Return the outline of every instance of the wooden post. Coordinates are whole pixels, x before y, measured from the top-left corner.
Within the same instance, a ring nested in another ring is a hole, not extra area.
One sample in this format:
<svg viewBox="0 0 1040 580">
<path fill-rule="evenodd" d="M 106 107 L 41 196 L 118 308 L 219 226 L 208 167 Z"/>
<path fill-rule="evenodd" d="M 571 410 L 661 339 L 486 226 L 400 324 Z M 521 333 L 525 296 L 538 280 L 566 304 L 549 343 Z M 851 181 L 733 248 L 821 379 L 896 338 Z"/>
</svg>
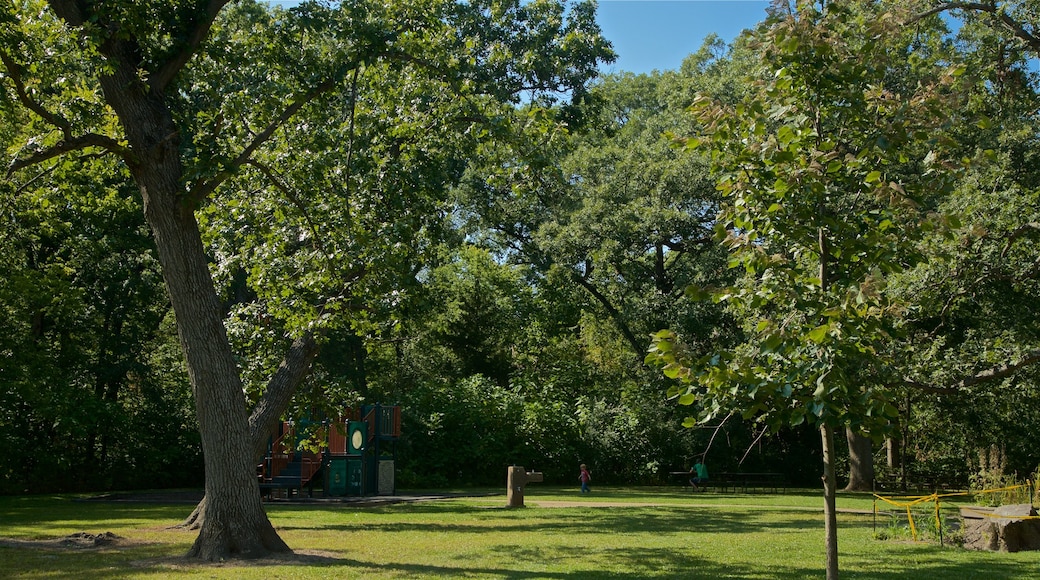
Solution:
<svg viewBox="0 0 1040 580">
<path fill-rule="evenodd" d="M 542 482 L 544 478 L 542 472 L 526 472 L 522 466 L 512 466 L 507 469 L 507 507 L 511 508 L 524 507 L 524 488 L 528 483 L 537 482 Z"/>
</svg>

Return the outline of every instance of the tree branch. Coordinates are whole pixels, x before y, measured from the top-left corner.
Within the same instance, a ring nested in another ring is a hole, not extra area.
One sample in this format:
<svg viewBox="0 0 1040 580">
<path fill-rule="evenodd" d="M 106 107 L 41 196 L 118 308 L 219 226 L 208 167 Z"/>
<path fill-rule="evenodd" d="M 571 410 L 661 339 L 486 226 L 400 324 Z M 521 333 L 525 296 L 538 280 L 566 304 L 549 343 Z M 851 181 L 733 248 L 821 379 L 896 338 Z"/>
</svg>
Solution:
<svg viewBox="0 0 1040 580">
<path fill-rule="evenodd" d="M 605 295 L 600 292 L 593 284 L 584 277 L 573 271 L 573 278 L 579 286 L 583 288 L 597 300 L 606 311 L 639 359 L 645 354 L 645 346 L 637 339 L 620 312 Z"/>
<path fill-rule="evenodd" d="M 82 11 L 81 1 L 76 0 L 46 0 L 57 15 L 71 25 L 77 27 L 82 26 L 86 19 Z"/>
<path fill-rule="evenodd" d="M 322 235 L 306 207 L 298 195 L 267 165 L 257 160 L 250 160 L 246 162 L 255 167 L 273 184 L 275 188 L 282 192 L 300 212 L 306 222 L 312 238 L 312 247 L 322 254 L 326 262 L 326 266 L 331 270 L 333 266 L 332 259 L 322 241 Z"/>
<path fill-rule="evenodd" d="M 92 133 L 63 140 L 52 146 L 38 151 L 27 157 L 16 159 L 10 164 L 7 170 L 7 178 L 20 169 L 41 163 L 69 152 L 80 150 L 91 147 L 99 147 L 109 152 L 116 153 L 125 160 L 130 160 L 130 151 L 115 140 L 109 137 Z"/>
<path fill-rule="evenodd" d="M 231 0 L 200 0 L 196 13 L 197 17 L 192 20 L 190 29 L 187 33 L 187 39 L 179 51 L 163 64 L 159 68 L 149 79 L 150 86 L 159 93 L 163 93 L 168 86 L 196 52 L 201 44 L 208 36 L 213 23 L 223 8 Z"/>
<path fill-rule="evenodd" d="M 263 457 L 269 436 L 289 403 L 298 386 L 309 370 L 311 364 L 319 351 L 319 345 L 313 333 L 307 331 L 304 335 L 294 340 L 285 357 L 270 380 L 264 393 L 252 411 L 249 418 L 250 440 L 255 458 Z"/>
<path fill-rule="evenodd" d="M 187 195 L 193 204 L 197 204 L 210 195 L 220 185 L 233 175 L 235 171 L 251 160 L 253 154 L 261 146 L 268 141 L 281 126 L 295 115 L 299 110 L 322 94 L 332 89 L 336 83 L 334 79 L 330 78 L 315 87 L 294 101 L 283 110 L 281 114 L 272 120 L 263 131 L 255 136 L 252 140 L 226 168 L 210 178 L 205 180 L 200 179 L 194 183 Z"/>
<path fill-rule="evenodd" d="M 1023 41 L 1032 50 L 1040 53 L 1040 38 L 1028 30 L 1020 23 L 1007 14 L 994 2 L 945 2 L 912 17 L 906 24 L 912 24 L 930 16 L 946 11 L 958 9 L 989 13 L 1016 37 Z"/>
<path fill-rule="evenodd" d="M 1031 222 L 1022 225 L 1015 229 L 1008 237 L 1005 245 L 999 257 L 1004 258 L 1012 245 L 1016 240 L 1024 235 L 1031 233 L 1040 233 L 1040 223 L 1036 222 Z"/>
<path fill-rule="evenodd" d="M 69 121 L 63 117 L 47 110 L 43 105 L 32 98 L 28 93 L 22 79 L 22 67 L 13 60 L 6 50 L 0 47 L 0 59 L 13 83 L 18 100 L 27 108 L 49 123 L 53 125 L 60 130 L 66 139 L 70 137 L 72 129 Z"/>
<path fill-rule="evenodd" d="M 974 375 L 959 380 L 944 386 L 936 387 L 915 381 L 905 377 L 902 383 L 926 392 L 937 394 L 952 394 L 988 381 L 998 380 L 1008 377 L 1023 368 L 1040 362 L 1040 350 L 1035 350 L 1025 354 L 1017 363 L 1010 363 L 996 366 L 982 371 Z"/>
<path fill-rule="evenodd" d="M 17 170 L 39 163 L 66 153 L 90 147 L 99 147 L 109 152 L 117 153 L 126 160 L 129 151 L 112 138 L 91 132 L 74 138 L 72 124 L 65 117 L 51 111 L 29 95 L 22 77 L 22 68 L 3 47 L 0 47 L 0 60 L 13 84 L 17 99 L 21 104 L 61 132 L 63 139 L 56 144 L 38 151 L 27 157 L 14 160 L 7 169 L 7 178 Z"/>
</svg>

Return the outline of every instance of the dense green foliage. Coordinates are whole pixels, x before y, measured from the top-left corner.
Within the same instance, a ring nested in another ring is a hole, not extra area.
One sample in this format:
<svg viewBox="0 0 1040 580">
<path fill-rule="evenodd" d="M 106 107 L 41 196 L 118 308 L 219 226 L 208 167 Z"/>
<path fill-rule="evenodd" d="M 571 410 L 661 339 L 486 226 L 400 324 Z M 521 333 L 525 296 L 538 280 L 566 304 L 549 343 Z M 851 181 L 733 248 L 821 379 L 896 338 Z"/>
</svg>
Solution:
<svg viewBox="0 0 1040 580">
<path fill-rule="evenodd" d="M 793 481 L 816 483 L 820 456 L 814 424 L 900 439 L 910 476 L 964 485 L 980 467 L 1032 473 L 1040 460 L 1029 434 L 1040 417 L 1034 361 L 1040 344 L 1037 234 L 1040 228 L 1035 47 L 982 13 L 949 11 L 959 24 L 953 34 L 938 14 L 919 20 L 904 6 L 879 2 L 848 10 L 801 7 L 793 20 L 764 27 L 727 47 L 712 38 L 677 71 L 590 79 L 608 52 L 584 3 L 567 13 L 555 2 L 307 3 L 291 11 L 240 1 L 226 8 L 170 95 L 183 166 L 249 405 L 261 399 L 291 340 L 314 333 L 321 350 L 284 416 L 292 418 L 376 401 L 403 405 L 405 423 L 398 464 L 401 485 L 502 484 L 507 464 L 539 469 L 552 481 L 572 483 L 583 461 L 599 482 L 660 482 L 704 452 L 713 470 L 781 470 Z M 39 9 L 15 27 L 14 7 L 0 11 L 5 74 L 0 78 L 0 135 L 12 171 L 0 186 L 0 444 L 0 493 L 195 484 L 202 478 L 192 396 L 152 241 L 127 165 L 102 151 L 120 151 L 115 116 L 88 80 L 100 64 L 39 2 L 25 0 L 17 10 Z M 145 14 L 124 17 L 147 40 L 143 63 L 162 62 L 178 43 L 170 28 L 143 29 Z M 664 375 L 642 363 L 651 333 L 664 360 L 683 349 Z M 173 28 L 183 3 L 151 3 Z M 995 447 L 1003 459 L 979 461 Z M 1029 26 L 1029 11 L 1011 13 Z"/>
<path fill-rule="evenodd" d="M 87 177 L 63 164 L 39 175 L 31 187 L 7 198 L 2 236 L 4 249 L 0 270 L 0 331 L 4 361 L 0 369 L 0 441 L 10 452 L 0 464 L 0 492 L 98 489 L 162 485 L 197 485 L 201 480 L 198 440 L 181 358 L 177 351 L 152 244 L 141 217 L 139 204 L 126 188 L 125 174 L 99 159 L 90 163 Z"/>
</svg>

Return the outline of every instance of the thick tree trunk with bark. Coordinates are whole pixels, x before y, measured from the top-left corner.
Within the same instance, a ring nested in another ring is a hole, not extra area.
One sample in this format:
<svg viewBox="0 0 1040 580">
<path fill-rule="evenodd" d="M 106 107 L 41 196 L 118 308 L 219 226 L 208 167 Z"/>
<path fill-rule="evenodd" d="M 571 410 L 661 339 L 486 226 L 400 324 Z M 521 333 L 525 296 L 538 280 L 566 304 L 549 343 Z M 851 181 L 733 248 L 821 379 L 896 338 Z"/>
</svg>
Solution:
<svg viewBox="0 0 1040 580">
<path fill-rule="evenodd" d="M 895 437 L 890 437 L 885 440 L 886 448 L 886 465 L 891 470 L 899 469 L 902 463 L 901 456 L 901 451 L 900 440 Z"/>
<path fill-rule="evenodd" d="M 874 473 L 872 440 L 868 437 L 856 432 L 850 428 L 846 428 L 846 433 L 849 452 L 849 465 L 850 469 L 848 485 L 843 490 L 848 491 L 869 491 L 873 490 Z"/>
<path fill-rule="evenodd" d="M 249 417 L 250 448 L 252 452 L 251 464 L 255 465 L 264 455 L 267 450 L 268 439 L 288 405 L 298 385 L 302 382 L 319 350 L 318 344 L 313 334 L 308 332 L 293 342 L 287 355 L 270 381 L 261 399 L 254 408 Z M 190 529 L 200 529 L 205 521 L 206 515 L 207 498 L 204 497 L 189 516 L 178 526 Z"/>
<path fill-rule="evenodd" d="M 222 310 L 213 284 L 192 203 L 187 197 L 179 146 L 179 132 L 160 88 L 150 85 L 138 73 L 144 65 L 133 36 L 114 33 L 98 47 L 110 67 L 99 79 L 105 98 L 115 112 L 125 132 L 127 148 L 124 158 L 142 195 L 145 217 L 156 243 L 164 279 L 172 305 L 194 395 L 206 469 L 206 501 L 200 534 L 188 555 L 210 561 L 233 557 L 259 557 L 274 551 L 290 551 L 270 523 L 261 505 L 241 379 L 224 328 Z M 84 24 L 90 6 L 65 0 L 50 0 L 56 12 L 72 26 Z"/>
<path fill-rule="evenodd" d="M 200 534 L 188 555 L 208 560 L 217 560 L 229 557 L 258 557 L 273 551 L 289 551 L 274 530 L 262 508 L 256 476 L 242 385 L 224 328 L 222 312 L 211 278 L 193 210 L 183 199 L 178 152 L 174 144 L 154 143 L 148 153 L 155 155 L 133 170 L 144 199 L 145 215 L 155 237 L 165 281 L 176 317 L 179 337 L 185 355 L 194 396 L 205 461 L 207 502 Z M 130 107 L 120 116 L 132 119 L 148 112 Z M 135 122 L 123 120 L 129 135 L 135 131 L 129 127 Z M 155 117 L 138 121 L 138 127 Z M 166 127 L 174 135 L 171 121 Z"/>
</svg>

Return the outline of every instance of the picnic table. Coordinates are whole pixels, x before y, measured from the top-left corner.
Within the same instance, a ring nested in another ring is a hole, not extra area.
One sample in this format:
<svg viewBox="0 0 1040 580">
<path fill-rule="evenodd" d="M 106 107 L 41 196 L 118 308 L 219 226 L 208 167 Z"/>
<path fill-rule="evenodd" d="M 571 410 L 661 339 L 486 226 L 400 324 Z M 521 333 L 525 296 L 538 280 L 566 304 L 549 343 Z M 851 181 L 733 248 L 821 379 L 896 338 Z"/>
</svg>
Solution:
<svg viewBox="0 0 1040 580">
<path fill-rule="evenodd" d="M 758 491 L 772 493 L 777 493 L 781 490 L 786 490 L 786 484 L 783 474 L 772 472 L 723 472 L 714 477 L 714 483 L 724 492 L 732 488 L 734 492 L 740 491 L 744 493 Z"/>
<path fill-rule="evenodd" d="M 775 493 L 786 491 L 786 479 L 783 474 L 772 472 L 723 472 L 710 474 L 707 482 L 699 483 L 697 487 L 703 490 L 710 487 L 720 492 L 737 492 L 746 493 L 750 492 Z M 669 471 L 669 477 L 679 479 L 679 485 L 685 488 L 692 488 L 689 484 L 689 479 L 694 475 L 687 471 Z"/>
<path fill-rule="evenodd" d="M 670 478 L 679 478 L 679 485 L 685 489 L 688 488 L 692 490 L 693 488 L 690 484 L 690 479 L 695 475 L 689 471 L 671 471 L 669 474 Z M 697 484 L 697 488 L 702 491 L 704 491 L 708 488 L 713 486 L 713 481 L 711 477 L 709 477 L 708 481 L 699 483 Z"/>
</svg>

